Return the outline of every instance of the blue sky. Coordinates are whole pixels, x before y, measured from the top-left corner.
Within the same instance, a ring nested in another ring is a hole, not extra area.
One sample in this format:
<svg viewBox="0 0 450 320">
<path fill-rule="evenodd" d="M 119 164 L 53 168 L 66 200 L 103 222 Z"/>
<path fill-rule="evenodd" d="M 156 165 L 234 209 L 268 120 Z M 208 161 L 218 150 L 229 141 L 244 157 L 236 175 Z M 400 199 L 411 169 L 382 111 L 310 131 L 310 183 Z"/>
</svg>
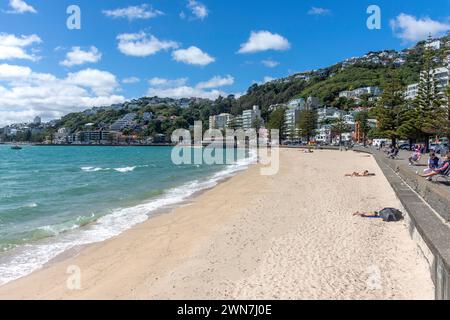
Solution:
<svg viewBox="0 0 450 320">
<path fill-rule="evenodd" d="M 214 98 L 217 94 L 242 93 L 253 83 L 286 76 L 293 73 L 327 66 L 350 57 L 362 55 L 370 51 L 386 49 L 401 49 L 410 46 L 430 33 L 440 35 L 450 30 L 450 0 L 418 1 L 367 1 L 363 0 L 327 1 L 198 0 L 155 0 L 151 1 L 71 0 L 0 0 L 0 124 L 29 120 L 38 114 L 45 119 L 58 117 L 68 112 L 82 110 L 93 105 L 113 103 L 150 94 L 166 95 L 176 97 L 194 95 Z M 69 30 L 66 26 L 67 15 L 66 10 L 69 5 L 78 5 L 81 10 L 81 30 Z M 368 5 L 380 6 L 382 22 L 381 30 L 369 30 L 366 26 Z"/>
</svg>

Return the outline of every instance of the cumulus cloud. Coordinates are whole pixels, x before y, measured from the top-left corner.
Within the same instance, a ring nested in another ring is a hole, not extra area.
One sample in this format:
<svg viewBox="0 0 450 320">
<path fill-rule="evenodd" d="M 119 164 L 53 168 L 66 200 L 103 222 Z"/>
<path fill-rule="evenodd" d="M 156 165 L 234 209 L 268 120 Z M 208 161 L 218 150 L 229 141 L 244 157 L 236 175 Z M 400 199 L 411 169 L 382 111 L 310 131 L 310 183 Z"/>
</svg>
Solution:
<svg viewBox="0 0 450 320">
<path fill-rule="evenodd" d="M 414 42 L 424 40 L 431 34 L 434 37 L 439 36 L 450 30 L 450 24 L 433 20 L 429 17 L 421 18 L 417 18 L 413 16 L 402 13 L 390 21 L 391 28 L 396 36 L 406 42 Z"/>
<path fill-rule="evenodd" d="M 123 102 L 125 98 L 114 93 L 118 90 L 118 84 L 114 75 L 108 72 L 94 69 L 87 69 L 74 73 L 69 73 L 65 78 L 59 78 L 51 74 L 34 72 L 31 68 L 22 66 L 6 64 L 0 64 L 0 125 L 18 122 L 31 121 L 37 114 L 46 119 L 58 118 L 70 112 L 80 111 L 93 106 L 109 105 L 115 103 Z"/>
<path fill-rule="evenodd" d="M 188 8 L 191 12 L 194 17 L 201 20 L 205 19 L 208 15 L 209 14 L 208 11 L 207 7 L 203 4 L 195 0 L 189 0 L 187 6 Z"/>
<path fill-rule="evenodd" d="M 127 84 L 132 84 L 140 82 L 140 79 L 137 77 L 130 77 L 122 79 L 122 83 Z"/>
<path fill-rule="evenodd" d="M 204 52 L 198 47 L 192 46 L 187 49 L 182 49 L 176 50 L 171 54 L 174 60 L 179 62 L 183 62 L 187 64 L 204 66 L 209 64 L 215 61 L 215 58 Z"/>
<path fill-rule="evenodd" d="M 272 33 L 268 31 L 252 31 L 250 37 L 246 43 L 242 44 L 240 50 L 237 52 L 242 54 L 247 53 L 253 53 L 270 50 L 274 50 L 281 51 L 290 49 L 291 46 L 288 40 L 281 35 Z"/>
<path fill-rule="evenodd" d="M 148 96 L 155 96 L 175 98 L 187 98 L 196 97 L 214 100 L 219 96 L 226 96 L 227 93 L 216 88 L 232 85 L 234 82 L 234 78 L 229 75 L 224 77 L 216 76 L 207 81 L 201 82 L 194 86 L 190 86 L 187 84 L 188 78 L 173 79 L 175 80 L 160 78 L 154 78 L 149 81 L 150 87 L 147 93 Z"/>
<path fill-rule="evenodd" d="M 165 14 L 161 11 L 153 9 L 152 7 L 146 4 L 144 4 L 137 6 L 131 6 L 124 8 L 120 8 L 112 10 L 103 10 L 104 15 L 113 18 L 126 18 L 131 21 L 137 19 L 148 19 L 163 15 Z"/>
<path fill-rule="evenodd" d="M 277 67 L 280 63 L 277 61 L 275 61 L 271 59 L 265 59 L 267 60 L 262 60 L 262 64 L 266 66 L 266 67 L 273 68 Z"/>
<path fill-rule="evenodd" d="M 0 33 L 0 60 L 21 59 L 35 61 L 39 59 L 34 53 L 27 52 L 26 48 L 43 41 L 35 34 L 26 36 L 25 35 L 17 36 L 10 34 L 4 33 Z"/>
<path fill-rule="evenodd" d="M 169 79 L 157 77 L 156 77 L 149 79 L 148 82 L 151 86 L 163 88 L 164 87 L 172 87 L 183 86 L 188 82 L 188 78 Z"/>
<path fill-rule="evenodd" d="M 159 39 L 152 35 L 148 35 L 143 32 L 138 33 L 131 33 L 121 34 L 117 36 L 118 44 L 118 48 L 123 54 L 131 56 L 144 57 L 148 56 L 153 55 L 162 50 L 177 49 L 178 45 L 176 42 L 172 41 L 159 40 Z"/>
<path fill-rule="evenodd" d="M 107 95 L 114 91 L 118 86 L 116 78 L 112 73 L 106 71 L 102 71 L 95 69 L 89 69 L 91 68 L 74 73 L 69 73 L 66 80 L 68 83 L 90 88 L 95 94 L 100 95 Z"/>
<path fill-rule="evenodd" d="M 37 11 L 33 7 L 22 0 L 10 0 L 9 3 L 10 8 L 11 6 L 11 10 L 7 11 L 7 13 L 21 14 L 24 13 L 37 13 Z"/>
<path fill-rule="evenodd" d="M 234 79 L 235 78 L 230 75 L 228 75 L 224 77 L 218 76 L 216 76 L 207 81 L 203 82 L 201 82 L 195 86 L 199 89 L 205 89 L 216 88 L 220 87 L 227 86 L 234 84 Z"/>
<path fill-rule="evenodd" d="M 64 66 L 70 67 L 87 63 L 95 63 L 101 60 L 102 55 L 99 51 L 95 46 L 91 46 L 88 50 L 83 50 L 79 47 L 72 47 L 71 51 L 66 54 L 66 59 L 59 63 Z"/>
<path fill-rule="evenodd" d="M 308 12 L 309 15 L 327 15 L 331 14 L 331 10 L 329 9 L 317 7 L 312 7 Z"/>
</svg>

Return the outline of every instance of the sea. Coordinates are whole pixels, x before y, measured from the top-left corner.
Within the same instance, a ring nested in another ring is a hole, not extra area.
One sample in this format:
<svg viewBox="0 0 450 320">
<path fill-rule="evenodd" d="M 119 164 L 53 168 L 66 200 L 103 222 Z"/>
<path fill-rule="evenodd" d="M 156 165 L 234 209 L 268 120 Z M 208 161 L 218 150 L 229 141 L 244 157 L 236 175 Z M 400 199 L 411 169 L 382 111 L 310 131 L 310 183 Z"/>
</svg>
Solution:
<svg viewBox="0 0 450 320">
<path fill-rule="evenodd" d="M 136 224 L 142 223 L 156 214 L 189 201 L 196 193 L 215 186 L 221 181 L 248 167 L 255 159 L 247 153 L 233 156 L 235 161 L 229 164 L 176 164 L 171 160 L 172 147 L 117 147 L 95 146 L 24 146 L 22 150 L 13 150 L 7 145 L 0 145 L 0 285 L 22 277 L 40 268 L 59 255 L 71 249 L 105 240 L 118 235 Z"/>
</svg>

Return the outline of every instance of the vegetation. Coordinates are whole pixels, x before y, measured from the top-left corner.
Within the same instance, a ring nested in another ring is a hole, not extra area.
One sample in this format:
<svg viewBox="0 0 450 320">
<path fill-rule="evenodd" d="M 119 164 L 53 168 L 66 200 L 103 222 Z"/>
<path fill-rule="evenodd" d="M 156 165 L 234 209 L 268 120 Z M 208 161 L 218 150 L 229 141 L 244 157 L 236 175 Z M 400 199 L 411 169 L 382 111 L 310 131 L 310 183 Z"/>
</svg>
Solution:
<svg viewBox="0 0 450 320">
<path fill-rule="evenodd" d="M 317 111 L 307 106 L 306 108 L 300 111 L 300 119 L 298 125 L 299 132 L 301 136 L 305 138 L 308 143 L 312 140 L 310 139 L 315 136 L 317 129 L 318 118 Z"/>
<path fill-rule="evenodd" d="M 269 117 L 269 120 L 267 126 L 268 129 L 275 129 L 279 131 L 279 138 L 280 142 L 285 139 L 286 128 L 285 121 L 285 109 L 283 108 L 279 108 L 271 113 Z"/>
<path fill-rule="evenodd" d="M 402 136 L 399 130 L 405 120 L 406 104 L 404 96 L 404 88 L 396 71 L 391 71 L 388 75 L 387 81 L 380 99 L 374 112 L 378 121 L 378 132 L 381 136 L 389 138 L 392 140 L 392 145 L 396 145 L 396 141 Z"/>
</svg>

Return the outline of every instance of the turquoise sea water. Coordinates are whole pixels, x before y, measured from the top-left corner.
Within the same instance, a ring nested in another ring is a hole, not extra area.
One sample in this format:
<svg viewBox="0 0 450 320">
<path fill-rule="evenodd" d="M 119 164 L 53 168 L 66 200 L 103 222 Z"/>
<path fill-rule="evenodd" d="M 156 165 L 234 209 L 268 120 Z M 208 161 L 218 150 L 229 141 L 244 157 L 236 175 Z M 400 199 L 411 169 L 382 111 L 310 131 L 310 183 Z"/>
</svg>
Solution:
<svg viewBox="0 0 450 320">
<path fill-rule="evenodd" d="M 72 147 L 26 146 L 21 150 L 13 150 L 8 146 L 0 144 L 0 285 L 25 275 L 42 266 L 57 255 L 76 246 L 105 240 L 120 233 L 138 223 L 145 221 L 155 211 L 181 203 L 198 191 L 214 186 L 219 181 L 248 166 L 250 159 L 241 159 L 231 165 L 198 165 L 192 164 L 176 165 L 171 162 L 171 147 Z"/>
</svg>

